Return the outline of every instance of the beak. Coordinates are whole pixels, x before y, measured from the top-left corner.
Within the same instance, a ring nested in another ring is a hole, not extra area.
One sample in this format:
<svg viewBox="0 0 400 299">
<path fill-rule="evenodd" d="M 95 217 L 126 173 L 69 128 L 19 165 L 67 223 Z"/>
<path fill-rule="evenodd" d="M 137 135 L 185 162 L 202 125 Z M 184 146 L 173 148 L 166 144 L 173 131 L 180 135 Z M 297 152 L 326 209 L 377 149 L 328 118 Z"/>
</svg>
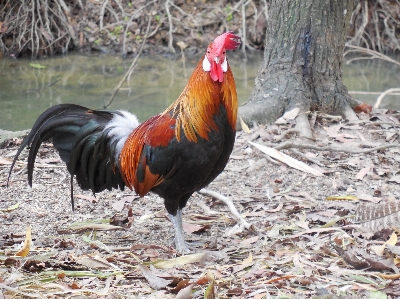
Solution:
<svg viewBox="0 0 400 299">
<path fill-rule="evenodd" d="M 220 58 L 218 56 L 214 58 L 214 61 L 218 64 L 220 60 Z"/>
</svg>

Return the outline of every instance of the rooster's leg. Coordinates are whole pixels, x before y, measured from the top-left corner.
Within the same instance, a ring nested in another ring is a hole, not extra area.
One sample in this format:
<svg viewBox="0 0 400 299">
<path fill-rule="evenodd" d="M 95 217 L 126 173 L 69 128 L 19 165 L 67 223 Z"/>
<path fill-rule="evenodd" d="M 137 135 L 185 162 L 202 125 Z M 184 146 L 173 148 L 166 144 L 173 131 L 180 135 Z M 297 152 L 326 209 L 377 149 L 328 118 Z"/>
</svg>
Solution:
<svg viewBox="0 0 400 299">
<path fill-rule="evenodd" d="M 176 250 L 181 254 L 190 252 L 190 251 L 186 243 L 185 244 L 184 236 L 182 220 L 182 210 L 178 208 L 176 216 L 170 214 L 171 220 L 173 224 L 175 232 L 175 242 Z"/>
</svg>

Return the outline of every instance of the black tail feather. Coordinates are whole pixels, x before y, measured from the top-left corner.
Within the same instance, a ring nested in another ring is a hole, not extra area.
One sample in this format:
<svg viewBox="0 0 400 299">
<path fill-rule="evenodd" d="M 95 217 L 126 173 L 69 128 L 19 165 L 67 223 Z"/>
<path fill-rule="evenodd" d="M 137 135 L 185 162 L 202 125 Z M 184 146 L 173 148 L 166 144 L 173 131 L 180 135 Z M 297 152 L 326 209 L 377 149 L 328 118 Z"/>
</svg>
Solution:
<svg viewBox="0 0 400 299">
<path fill-rule="evenodd" d="M 67 164 L 67 168 L 71 175 L 71 202 L 74 210 L 74 203 L 72 181 L 75 175 L 80 187 L 84 190 L 92 190 L 93 193 L 97 193 L 107 189 L 117 188 L 124 189 L 125 184 L 119 171 L 117 161 L 114 161 L 115 151 L 115 141 L 112 145 L 108 134 L 110 130 L 104 130 L 105 127 L 115 114 L 122 115 L 117 111 L 103 111 L 105 110 L 94 111 L 78 105 L 70 104 L 61 104 L 48 109 L 38 118 L 29 134 L 23 141 L 15 156 L 10 169 L 7 183 L 8 185 L 12 170 L 18 158 L 22 151 L 26 146 L 30 145 L 28 160 L 28 181 L 30 186 L 32 186 L 33 173 L 36 156 L 41 144 L 47 140 L 52 139 L 53 144 L 59 152 L 61 159 Z"/>
</svg>

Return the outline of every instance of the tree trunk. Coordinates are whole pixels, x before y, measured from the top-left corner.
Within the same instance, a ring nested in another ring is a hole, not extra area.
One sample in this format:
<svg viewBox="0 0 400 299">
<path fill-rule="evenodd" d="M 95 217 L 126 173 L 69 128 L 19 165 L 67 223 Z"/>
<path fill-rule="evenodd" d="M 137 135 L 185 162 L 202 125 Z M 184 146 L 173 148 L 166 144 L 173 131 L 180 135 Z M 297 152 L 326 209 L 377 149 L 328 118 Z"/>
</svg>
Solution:
<svg viewBox="0 0 400 299">
<path fill-rule="evenodd" d="M 341 115 L 349 119 L 355 119 L 356 115 L 350 107 L 360 103 L 351 98 L 342 82 L 342 72 L 343 52 L 347 30 L 353 7 L 353 0 L 272 0 L 270 3 L 264 59 L 259 71 L 254 90 L 248 103 L 239 109 L 239 114 L 246 123 L 256 122 L 261 123 L 273 122 L 287 111 L 297 107 L 303 112 L 318 110 L 327 113 Z M 304 114 L 299 119 L 307 120 Z"/>
</svg>

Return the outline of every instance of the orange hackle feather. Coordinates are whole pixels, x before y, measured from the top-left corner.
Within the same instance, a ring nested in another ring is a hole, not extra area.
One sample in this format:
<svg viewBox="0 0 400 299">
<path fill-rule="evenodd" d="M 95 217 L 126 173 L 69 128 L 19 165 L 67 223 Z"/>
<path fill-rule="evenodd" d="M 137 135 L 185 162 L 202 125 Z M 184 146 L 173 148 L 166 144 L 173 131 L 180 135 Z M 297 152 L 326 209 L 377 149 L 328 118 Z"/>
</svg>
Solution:
<svg viewBox="0 0 400 299">
<path fill-rule="evenodd" d="M 222 82 L 212 80 L 209 72 L 204 71 L 202 67 L 202 61 L 200 61 L 191 76 L 185 88 L 177 100 L 166 109 L 162 114 L 154 116 L 136 128 L 127 139 L 120 153 L 120 167 L 125 183 L 130 189 L 134 188 L 139 195 L 143 196 L 153 188 L 162 182 L 164 178 L 160 175 L 152 173 L 146 163 L 146 157 L 142 153 L 144 146 L 148 145 L 152 147 L 162 146 L 163 147 L 167 146 L 171 139 L 175 138 L 180 143 L 183 134 L 188 141 L 197 143 L 199 137 L 208 140 L 208 133 L 212 130 L 218 131 L 219 129 L 214 120 L 214 116 L 218 114 L 221 104 L 225 107 L 228 121 L 232 129 L 235 130 L 237 115 L 237 96 L 235 83 L 232 72 L 229 65 Z M 144 172 L 143 181 L 139 181 L 136 171 L 140 167 Z"/>
<path fill-rule="evenodd" d="M 192 142 L 197 142 L 197 135 L 208 140 L 208 132 L 218 129 L 213 119 L 214 115 L 218 114 L 220 105 L 223 104 L 226 108 L 229 123 L 234 130 L 237 116 L 237 94 L 232 72 L 229 67 L 224 76 L 224 80 L 222 83 L 212 80 L 209 73 L 204 71 L 200 62 L 194 71 L 187 85 L 177 100 L 169 107 L 164 111 L 163 115 L 168 114 L 172 114 L 175 119 L 176 117 L 175 136 L 179 142 L 181 135 L 181 129 L 188 140 Z"/>
</svg>

